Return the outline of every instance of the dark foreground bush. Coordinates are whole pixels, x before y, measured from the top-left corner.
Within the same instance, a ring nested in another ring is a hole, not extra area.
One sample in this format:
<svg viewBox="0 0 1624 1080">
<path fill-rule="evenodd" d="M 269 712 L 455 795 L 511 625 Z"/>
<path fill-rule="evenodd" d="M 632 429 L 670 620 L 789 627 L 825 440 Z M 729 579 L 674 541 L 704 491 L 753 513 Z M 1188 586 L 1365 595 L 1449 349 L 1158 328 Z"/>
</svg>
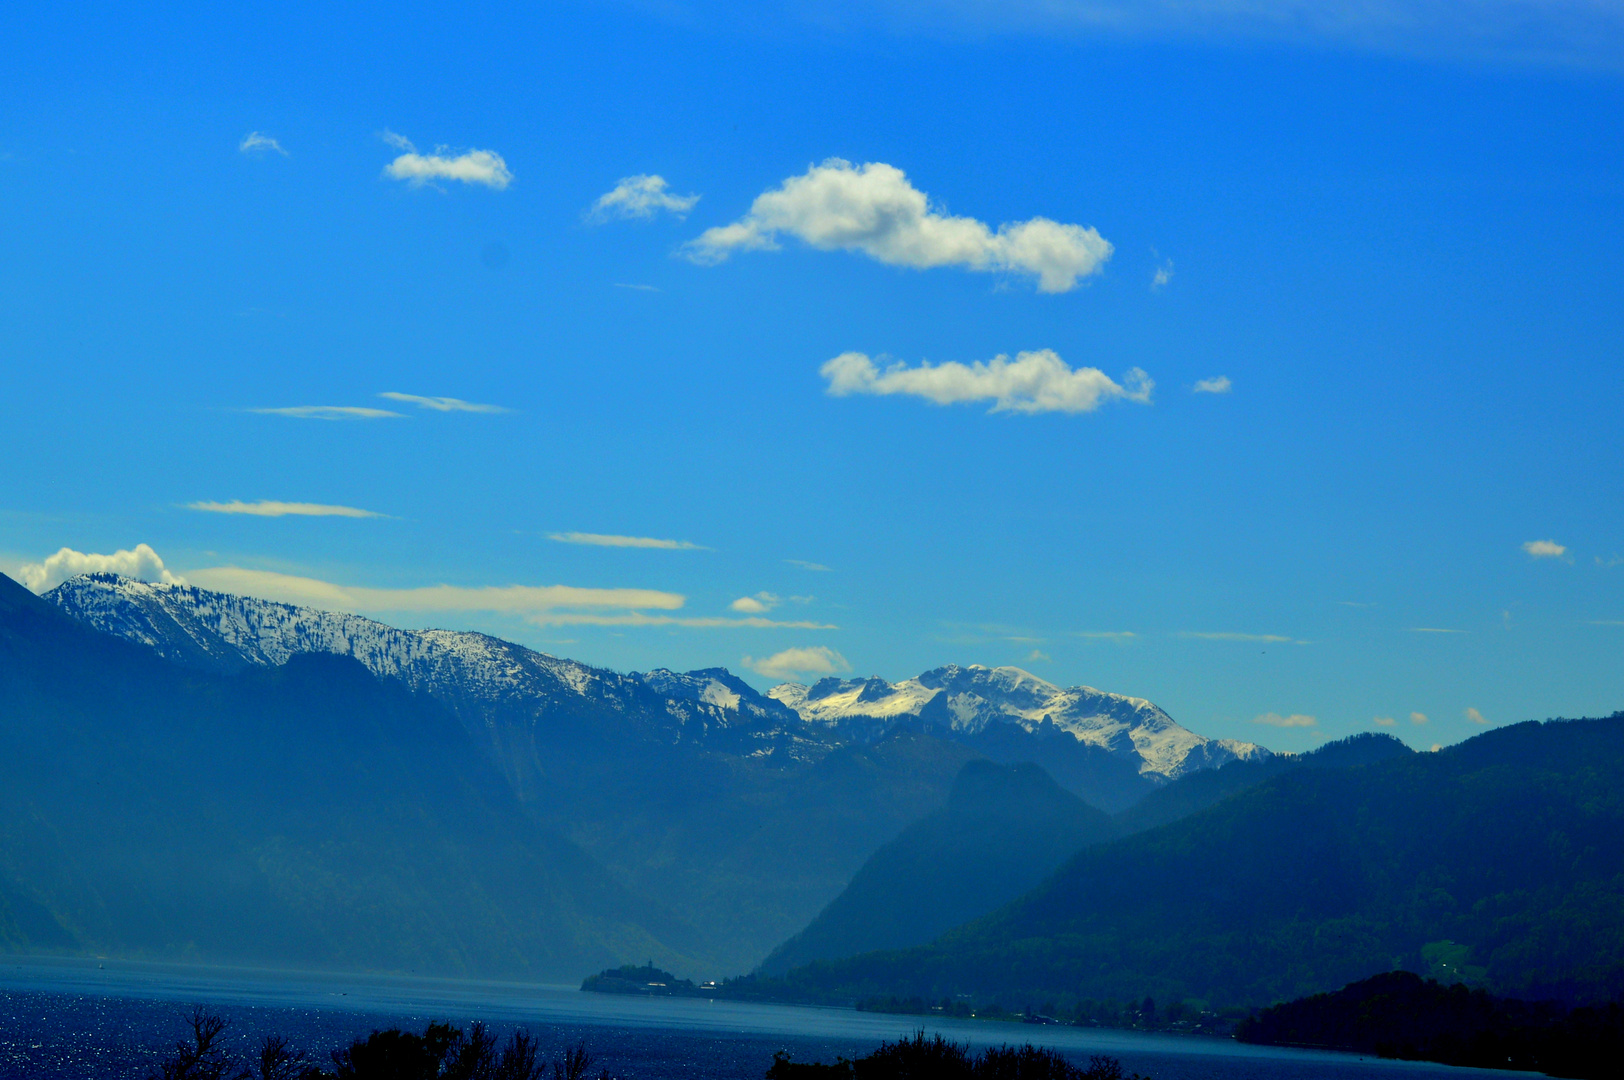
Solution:
<svg viewBox="0 0 1624 1080">
<path fill-rule="evenodd" d="M 595 1060 L 582 1043 L 565 1050 L 546 1063 L 539 1060 L 538 1042 L 522 1028 L 501 1042 L 481 1023 L 474 1023 L 466 1033 L 446 1023 L 432 1023 L 420 1034 L 399 1029 L 378 1030 L 330 1054 L 331 1068 L 323 1068 L 281 1036 L 266 1036 L 254 1054 L 239 1054 L 226 1041 L 226 1022 L 216 1015 L 197 1008 L 190 1019 L 191 1032 L 151 1075 L 151 1080 L 547 1080 L 585 1080 Z M 610 1080 L 605 1070 L 597 1080 Z"/>
<path fill-rule="evenodd" d="M 1079 1068 L 1057 1052 L 1028 1044 L 1018 1048 L 1003 1046 L 988 1049 L 973 1055 L 966 1046 L 946 1040 L 939 1034 L 929 1038 L 920 1030 L 913 1038 L 882 1044 L 874 1053 L 854 1061 L 842 1059 L 833 1064 L 794 1062 L 780 1051 L 767 1073 L 767 1080 L 1149 1080 L 1136 1074 L 1126 1074 L 1115 1058 L 1092 1056 L 1088 1068 Z"/>
</svg>

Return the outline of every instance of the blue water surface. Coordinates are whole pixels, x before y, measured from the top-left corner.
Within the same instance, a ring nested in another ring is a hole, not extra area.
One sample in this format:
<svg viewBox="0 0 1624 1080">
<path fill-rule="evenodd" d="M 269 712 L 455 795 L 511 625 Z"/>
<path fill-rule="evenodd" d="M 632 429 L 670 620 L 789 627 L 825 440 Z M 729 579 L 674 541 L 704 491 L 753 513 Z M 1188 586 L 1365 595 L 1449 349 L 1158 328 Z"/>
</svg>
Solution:
<svg viewBox="0 0 1624 1080">
<path fill-rule="evenodd" d="M 245 1051 L 266 1034 L 284 1034 L 316 1059 L 379 1027 L 418 1028 L 436 1019 L 463 1025 L 482 1019 L 501 1034 L 522 1025 L 540 1038 L 545 1054 L 583 1040 L 599 1066 L 626 1080 L 760 1080 L 778 1050 L 804 1061 L 857 1057 L 920 1028 L 977 1046 L 1033 1041 L 1082 1062 L 1095 1053 L 1118 1057 L 1127 1069 L 1160 1080 L 1354 1080 L 1361 1078 L 1509 1077 L 1515 1074 L 1388 1061 L 1349 1054 L 1253 1047 L 1217 1038 L 885 1015 L 842 1009 L 687 999 L 638 998 L 584 993 L 572 987 L 497 982 L 279 972 L 89 961 L 0 958 L 0 1076 L 49 1080 L 142 1080 L 181 1036 L 194 1005 L 204 1005 L 228 1019 L 230 1035 Z"/>
</svg>

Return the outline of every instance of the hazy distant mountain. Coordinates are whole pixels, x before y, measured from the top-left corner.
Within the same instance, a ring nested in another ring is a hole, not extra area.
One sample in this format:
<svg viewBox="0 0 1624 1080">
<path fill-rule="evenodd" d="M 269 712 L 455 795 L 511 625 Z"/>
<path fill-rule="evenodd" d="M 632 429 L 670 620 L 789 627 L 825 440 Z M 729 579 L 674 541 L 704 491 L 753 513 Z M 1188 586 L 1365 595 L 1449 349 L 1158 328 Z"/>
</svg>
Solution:
<svg viewBox="0 0 1624 1080">
<path fill-rule="evenodd" d="M 1396 966 L 1427 971 L 1426 947 L 1447 947 L 1459 969 L 1482 968 L 1491 989 L 1521 997 L 1608 998 L 1624 992 L 1624 853 L 1624 717 L 1623 712 L 1609 719 L 1520 724 L 1490 732 L 1433 754 L 1405 753 L 1347 767 L 1295 767 L 1169 825 L 1084 849 L 1032 893 L 927 945 L 802 968 L 758 991 L 840 1002 L 877 994 L 932 998 L 963 993 L 1013 1006 L 1074 999 L 1198 998 L 1217 1004 L 1258 1004 L 1332 989 Z M 1373 743 L 1354 747 L 1351 758 L 1385 748 Z"/>
<path fill-rule="evenodd" d="M 804 930 L 774 951 L 761 965 L 761 972 L 774 975 L 813 961 L 837 959 L 880 949 L 896 949 L 928 942 L 948 929 L 982 915 L 1030 890 L 1082 847 L 1115 835 L 1111 818 L 1061 788 L 1041 767 L 1030 763 L 1007 766 L 972 760 L 959 772 L 946 806 L 913 824 L 869 858 L 844 891 Z"/>
<path fill-rule="evenodd" d="M 130 643 L 94 631 L 0 575 L 0 948 L 206 962 L 558 979 L 636 954 L 689 964 L 699 935 L 656 903 L 632 893 L 579 847 L 525 815 L 511 788 L 444 706 L 371 674 L 350 658 L 298 655 L 282 666 L 225 674 L 179 668 Z"/>
</svg>

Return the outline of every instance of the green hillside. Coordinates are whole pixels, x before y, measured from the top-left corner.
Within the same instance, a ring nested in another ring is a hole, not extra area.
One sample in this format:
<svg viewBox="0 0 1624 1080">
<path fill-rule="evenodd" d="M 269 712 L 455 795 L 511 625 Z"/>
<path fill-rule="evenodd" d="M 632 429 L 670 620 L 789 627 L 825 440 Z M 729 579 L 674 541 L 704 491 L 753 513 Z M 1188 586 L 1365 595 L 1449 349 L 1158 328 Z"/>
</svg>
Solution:
<svg viewBox="0 0 1624 1080">
<path fill-rule="evenodd" d="M 1503 994 L 1580 1000 L 1624 991 L 1624 713 L 1600 720 L 1529 723 L 1499 729 L 1438 753 L 1406 755 L 1344 769 L 1295 768 L 1172 824 L 1082 851 L 1038 889 L 1000 910 L 923 946 L 807 966 L 752 987 L 750 992 L 826 1000 L 966 994 L 1011 1005 L 1080 999 L 1199 998 L 1215 1004 L 1266 1003 L 1330 989 L 1400 966 L 1424 971 L 1445 941 L 1463 970 L 1480 969 L 1489 988 Z"/>
</svg>

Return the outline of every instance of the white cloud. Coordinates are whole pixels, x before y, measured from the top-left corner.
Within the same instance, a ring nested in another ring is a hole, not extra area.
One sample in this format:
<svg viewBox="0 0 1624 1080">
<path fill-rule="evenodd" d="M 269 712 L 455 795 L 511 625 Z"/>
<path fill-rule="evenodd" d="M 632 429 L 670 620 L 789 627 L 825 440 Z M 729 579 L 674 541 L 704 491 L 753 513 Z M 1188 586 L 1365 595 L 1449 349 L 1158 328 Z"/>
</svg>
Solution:
<svg viewBox="0 0 1624 1080">
<path fill-rule="evenodd" d="M 838 626 L 805 620 L 773 620 L 758 616 L 733 617 L 717 616 L 668 616 L 650 615 L 638 612 L 621 615 L 602 615 L 564 612 L 532 616 L 527 621 L 544 626 L 579 625 L 644 627 L 673 626 L 688 628 L 756 628 L 822 630 L 837 630 Z"/>
<path fill-rule="evenodd" d="M 1231 393 L 1232 383 L 1228 376 L 1217 376 L 1212 378 L 1202 379 L 1195 383 L 1192 388 L 1192 393 L 1225 394 Z"/>
<path fill-rule="evenodd" d="M 1052 656 L 1035 648 L 1025 657 L 1023 662 L 1052 662 Z"/>
<path fill-rule="evenodd" d="M 259 597 L 265 599 L 345 611 L 488 612 L 535 615 L 559 609 L 586 608 L 678 610 L 686 603 L 683 595 L 656 590 L 615 588 L 606 589 L 565 586 L 492 586 L 469 588 L 446 585 L 401 589 L 383 589 L 342 585 L 316 579 L 225 565 L 188 572 L 191 583 L 215 590 Z"/>
<path fill-rule="evenodd" d="M 270 517 L 297 516 L 363 518 L 373 518 L 386 516 L 376 512 L 347 506 L 273 501 L 267 500 L 251 503 L 235 500 L 226 503 L 201 501 L 187 504 L 187 508 L 206 512 Z"/>
<path fill-rule="evenodd" d="M 1378 726 L 1391 727 L 1396 725 L 1397 721 L 1392 717 L 1383 717 L 1379 716 L 1374 718 L 1373 722 Z"/>
<path fill-rule="evenodd" d="M 253 413 L 284 416 L 306 419 L 335 420 L 364 420 L 388 418 L 401 418 L 402 414 L 387 410 L 367 407 L 347 406 L 291 406 L 293 407 L 257 408 L 246 410 Z"/>
<path fill-rule="evenodd" d="M 492 404 L 471 403 L 460 399 L 447 397 L 428 397 L 397 392 L 381 392 L 378 397 L 441 412 L 462 412 L 491 414 L 511 412 L 508 408 Z"/>
<path fill-rule="evenodd" d="M 130 550 L 120 549 L 111 554 L 83 553 L 64 547 L 41 562 L 25 564 L 19 568 L 20 581 L 34 593 L 43 593 L 77 575 L 89 573 L 112 573 L 143 580 L 185 584 L 187 580 L 170 572 L 152 547 L 143 543 Z"/>
<path fill-rule="evenodd" d="M 1094 631 L 1075 631 L 1071 636 L 1090 639 L 1112 639 L 1123 640 L 1132 639 L 1137 636 L 1135 632 L 1123 631 L 1108 632 Z"/>
<path fill-rule="evenodd" d="M 1523 543 L 1522 548 L 1531 558 L 1561 558 L 1567 555 L 1567 548 L 1553 540 L 1536 540 Z"/>
<path fill-rule="evenodd" d="M 607 534 L 598 534 L 579 532 L 548 533 L 548 539 L 558 542 L 581 545 L 628 548 L 679 550 L 712 550 L 687 541 Z"/>
<path fill-rule="evenodd" d="M 1173 260 L 1169 258 L 1165 262 L 1158 266 L 1153 275 L 1151 286 L 1152 291 L 1156 291 L 1168 285 L 1174 276 Z"/>
<path fill-rule="evenodd" d="M 658 175 L 637 175 L 620 179 L 613 189 L 598 198 L 586 215 L 589 221 L 602 222 L 610 219 L 651 218 L 659 211 L 669 211 L 681 219 L 701 200 L 699 195 L 678 196 L 669 192 L 666 180 Z"/>
<path fill-rule="evenodd" d="M 784 559 L 786 564 L 795 566 L 805 570 L 816 572 L 832 572 L 830 567 L 823 565 L 819 563 L 796 559 Z"/>
<path fill-rule="evenodd" d="M 1464 714 L 1467 720 L 1475 724 L 1482 725 L 1487 725 L 1488 721 L 1476 707 L 1468 707 Z"/>
<path fill-rule="evenodd" d="M 947 362 L 933 366 L 925 362 L 911 368 L 898 361 L 881 370 L 865 353 L 847 352 L 824 363 L 819 373 L 828 380 L 827 393 L 833 396 L 903 394 L 920 397 L 940 405 L 984 401 L 994 401 L 992 411 L 1083 413 L 1096 410 L 1104 401 L 1118 398 L 1148 404 L 1155 385 L 1141 369 L 1131 368 L 1120 385 L 1098 369 L 1089 367 L 1071 368 L 1051 349 L 1018 353 L 1014 361 L 1002 354 L 989 361 L 970 364 Z"/>
<path fill-rule="evenodd" d="M 243 153 L 268 152 L 274 152 L 286 157 L 288 153 L 275 138 L 263 134 L 257 131 L 252 131 L 243 138 L 239 145 L 239 151 Z"/>
<path fill-rule="evenodd" d="M 1413 724 L 1422 725 L 1428 723 L 1428 718 L 1424 713 L 1418 712 L 1413 712 L 1408 716 Z"/>
<path fill-rule="evenodd" d="M 732 602 L 729 606 L 733 610 L 749 614 L 763 614 L 778 606 L 781 602 L 781 598 L 773 593 L 763 591 L 751 596 L 740 597 Z"/>
<path fill-rule="evenodd" d="M 1253 721 L 1255 723 L 1284 728 L 1308 728 L 1317 726 L 1317 721 L 1314 716 L 1302 714 L 1283 715 L 1272 712 L 1268 712 L 1255 717 Z"/>
<path fill-rule="evenodd" d="M 851 670 L 850 665 L 841 654 L 825 646 L 786 649 L 767 658 L 755 659 L 747 656 L 742 659 L 743 667 L 770 678 L 788 679 L 798 676 L 818 676 L 831 675 Z"/>
<path fill-rule="evenodd" d="M 405 151 L 383 169 L 386 176 L 406 181 L 416 188 L 438 180 L 453 180 L 470 184 L 479 184 L 498 190 L 505 189 L 514 179 L 503 158 L 493 151 L 472 149 L 452 157 L 448 147 L 440 146 L 431 154 L 420 155 L 408 139 L 386 130 L 382 138 L 393 147 Z"/>
<path fill-rule="evenodd" d="M 1290 643 L 1295 640 L 1286 636 L 1263 634 L 1256 634 L 1225 632 L 1181 632 L 1178 637 L 1220 641 L 1267 643 Z"/>
<path fill-rule="evenodd" d="M 976 218 L 945 216 L 932 207 L 927 194 L 913 187 L 901 170 L 877 161 L 858 166 L 833 157 L 755 198 L 749 213 L 735 223 L 709 229 L 683 248 L 692 261 L 714 265 L 739 250 L 777 250 L 779 233 L 791 235 L 821 250 L 860 251 L 883 263 L 917 269 L 958 266 L 977 271 L 1022 273 L 1037 276 L 1040 292 L 1069 292 L 1079 279 L 1097 273 L 1114 249 L 1095 229 L 1039 217 L 1000 226 L 996 232 Z"/>
</svg>

